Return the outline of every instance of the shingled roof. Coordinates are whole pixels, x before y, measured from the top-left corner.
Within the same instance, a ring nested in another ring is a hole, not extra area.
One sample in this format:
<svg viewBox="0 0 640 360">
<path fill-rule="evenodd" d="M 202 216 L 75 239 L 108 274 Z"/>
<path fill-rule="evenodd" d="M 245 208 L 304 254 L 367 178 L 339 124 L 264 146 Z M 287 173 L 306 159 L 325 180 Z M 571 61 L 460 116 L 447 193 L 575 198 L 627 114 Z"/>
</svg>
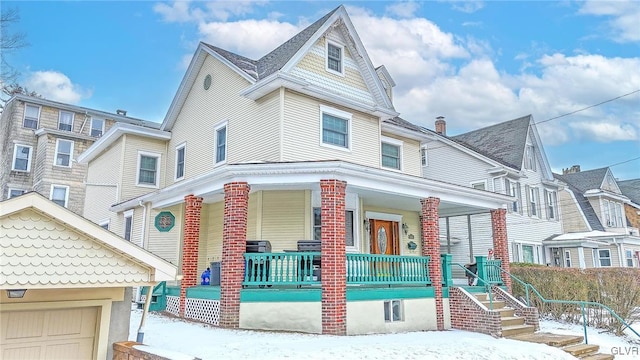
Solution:
<svg viewBox="0 0 640 360">
<path fill-rule="evenodd" d="M 605 231 L 604 227 L 600 221 L 595 211 L 588 200 L 584 195 L 587 190 L 594 189 L 599 189 L 606 174 L 607 168 L 604 168 L 569 174 L 562 175 L 553 173 L 555 178 L 566 183 L 569 189 L 574 193 L 577 203 L 585 217 L 592 230 L 596 230 Z M 594 186 L 599 176 L 600 182 Z"/>
<path fill-rule="evenodd" d="M 531 115 L 522 117 L 458 135 L 449 138 L 470 149 L 495 160 L 505 165 L 515 169 L 520 170 L 522 165 L 527 136 L 532 117 Z"/>
<path fill-rule="evenodd" d="M 640 204 L 640 179 L 630 179 L 632 180 L 616 181 L 623 195 L 627 196 L 632 202 L 636 204 Z"/>
<path fill-rule="evenodd" d="M 429 130 L 416 125 L 399 117 L 395 117 L 393 118 L 384 120 L 384 122 L 390 124 L 394 125 L 410 130 L 422 133 L 426 132 L 430 131 Z"/>
<path fill-rule="evenodd" d="M 258 60 L 253 60 L 209 44 L 202 43 L 211 49 L 256 80 L 260 80 L 265 78 L 281 69 L 323 25 L 340 7 L 338 7 L 327 14 L 309 26 L 275 49 Z"/>
</svg>

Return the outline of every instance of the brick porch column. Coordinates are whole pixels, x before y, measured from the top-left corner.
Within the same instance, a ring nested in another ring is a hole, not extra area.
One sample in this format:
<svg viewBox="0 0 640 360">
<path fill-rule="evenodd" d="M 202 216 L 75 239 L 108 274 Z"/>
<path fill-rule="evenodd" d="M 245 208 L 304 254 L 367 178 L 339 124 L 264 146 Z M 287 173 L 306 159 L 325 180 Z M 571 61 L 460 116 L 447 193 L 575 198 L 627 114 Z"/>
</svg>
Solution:
<svg viewBox="0 0 640 360">
<path fill-rule="evenodd" d="M 224 185 L 224 216 L 221 273 L 220 315 L 219 326 L 227 328 L 239 328 L 240 296 L 244 274 L 244 261 L 243 254 L 246 250 L 248 203 L 250 187 L 246 182 L 232 182 Z"/>
<path fill-rule="evenodd" d="M 508 272 L 510 271 L 510 267 L 507 232 L 506 221 L 506 209 L 494 209 L 490 211 L 493 237 L 494 256 L 496 260 L 501 260 L 501 265 L 504 270 Z M 511 293 L 511 278 L 503 272 L 501 272 L 502 279 L 509 292 Z"/>
<path fill-rule="evenodd" d="M 321 254 L 322 320 L 322 334 L 346 335 L 346 246 L 345 211 L 345 196 L 346 182 L 338 180 L 320 180 L 321 194 Z"/>
<path fill-rule="evenodd" d="M 440 202 L 440 198 L 430 197 L 421 199 L 422 211 L 422 256 L 429 256 L 430 258 L 428 267 L 431 284 L 434 289 L 436 306 L 436 318 L 438 330 L 444 330 L 444 315 L 442 291 L 442 272 L 440 254 L 439 229 L 439 224 L 438 207 Z"/>
<path fill-rule="evenodd" d="M 183 278 L 180 282 L 180 295 L 179 316 L 184 317 L 186 305 L 186 288 L 198 285 L 198 259 L 199 237 L 202 202 L 204 200 L 191 194 L 184 197 L 185 203 L 183 245 L 181 263 L 181 270 Z"/>
</svg>

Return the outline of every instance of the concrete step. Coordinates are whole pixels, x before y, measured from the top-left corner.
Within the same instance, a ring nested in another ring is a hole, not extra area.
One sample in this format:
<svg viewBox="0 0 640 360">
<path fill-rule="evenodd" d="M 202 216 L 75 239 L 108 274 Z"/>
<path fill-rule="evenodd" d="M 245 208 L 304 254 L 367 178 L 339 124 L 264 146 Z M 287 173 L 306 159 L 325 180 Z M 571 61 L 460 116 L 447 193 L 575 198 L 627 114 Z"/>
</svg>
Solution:
<svg viewBox="0 0 640 360">
<path fill-rule="evenodd" d="M 504 328 L 504 326 L 525 325 L 525 319 L 521 317 L 513 316 L 511 317 L 502 317 L 501 320 L 501 324 Z"/>
<path fill-rule="evenodd" d="M 488 294 L 486 293 L 475 293 L 477 294 L 473 294 L 478 300 L 483 301 L 488 301 Z"/>
<path fill-rule="evenodd" d="M 505 337 L 511 337 L 516 335 L 527 334 L 533 334 L 535 331 L 535 327 L 532 325 L 515 325 L 511 326 L 503 326 L 502 329 L 502 336 Z"/>
<path fill-rule="evenodd" d="M 503 301 L 497 301 L 495 300 L 491 302 L 487 300 L 488 301 L 481 301 L 482 304 L 488 309 L 497 310 L 505 307 L 506 303 Z"/>
<path fill-rule="evenodd" d="M 576 345 L 571 345 L 561 348 L 566 352 L 567 352 L 572 355 L 578 357 L 582 355 L 590 355 L 594 354 L 599 350 L 599 346 L 598 345 L 588 344 L 574 344 Z"/>
<path fill-rule="evenodd" d="M 500 313 L 501 318 L 510 317 L 514 317 L 515 313 L 515 311 L 513 308 L 503 307 L 505 308 L 495 309 L 493 310 L 496 311 Z"/>
<path fill-rule="evenodd" d="M 614 360 L 614 355 L 608 354 L 597 353 L 595 354 L 590 354 L 586 356 L 582 357 L 580 357 L 580 359 L 585 360 Z"/>
<path fill-rule="evenodd" d="M 584 339 L 582 336 L 570 335 L 560 335 L 551 333 L 540 332 L 532 334 L 526 334 L 518 335 L 511 338 L 518 340 L 549 345 L 549 346 L 560 347 L 582 343 Z"/>
</svg>

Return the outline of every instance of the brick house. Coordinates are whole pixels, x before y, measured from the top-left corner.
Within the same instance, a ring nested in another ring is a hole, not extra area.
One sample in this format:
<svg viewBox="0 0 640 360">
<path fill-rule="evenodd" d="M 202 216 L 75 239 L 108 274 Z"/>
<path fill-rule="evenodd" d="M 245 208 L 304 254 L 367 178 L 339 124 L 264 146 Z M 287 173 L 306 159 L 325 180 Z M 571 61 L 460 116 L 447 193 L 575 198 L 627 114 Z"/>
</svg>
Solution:
<svg viewBox="0 0 640 360">
<path fill-rule="evenodd" d="M 85 179 L 87 166 L 76 161 L 77 156 L 88 148 L 117 122 L 146 126 L 157 127 L 158 124 L 127 117 L 123 114 L 115 114 L 24 95 L 16 94 L 6 103 L 0 122 L 2 138 L 0 152 L 0 199 L 5 200 L 30 191 L 35 191 L 78 214 L 82 214 L 85 200 Z"/>
<path fill-rule="evenodd" d="M 354 334 L 445 329 L 461 321 L 452 319 L 449 302 L 452 264 L 440 254 L 439 223 L 440 216 L 488 213 L 496 259 L 508 272 L 509 254 L 507 243 L 506 208 L 512 197 L 422 177 L 420 149 L 427 137 L 420 128 L 398 117 L 392 103 L 393 80 L 383 66 L 374 67 L 343 6 L 339 6 L 258 61 L 204 43 L 200 43 L 159 130 L 118 123 L 78 158 L 88 166 L 87 183 L 101 182 L 100 186 L 88 186 L 85 216 L 94 221 L 108 218 L 114 232 L 179 266 L 183 279 L 153 297 L 166 297 L 166 311 L 229 328 L 267 329 L 332 334 Z M 200 271 L 212 266 L 214 286 L 198 286 Z M 511 280 L 497 272 L 497 282 L 509 285 Z"/>
</svg>

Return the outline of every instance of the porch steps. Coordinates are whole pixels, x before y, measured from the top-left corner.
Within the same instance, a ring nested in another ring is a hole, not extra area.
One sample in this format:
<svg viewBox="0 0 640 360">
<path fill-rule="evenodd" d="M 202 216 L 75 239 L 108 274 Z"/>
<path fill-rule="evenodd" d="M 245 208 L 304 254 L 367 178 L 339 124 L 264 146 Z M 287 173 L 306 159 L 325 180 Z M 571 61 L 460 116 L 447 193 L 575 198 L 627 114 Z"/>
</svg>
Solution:
<svg viewBox="0 0 640 360">
<path fill-rule="evenodd" d="M 584 339 L 582 336 L 572 335 L 561 335 L 550 333 L 537 332 L 539 333 L 523 334 L 510 337 L 511 339 L 536 343 L 545 344 L 549 346 L 557 347 L 578 358 L 584 360 L 613 360 L 615 355 L 598 353 L 599 345 L 585 344 L 582 343 Z"/>
<path fill-rule="evenodd" d="M 493 308 L 493 311 L 499 312 L 501 317 L 502 335 L 504 337 L 510 337 L 522 334 L 531 334 L 535 332 L 535 326 L 525 324 L 525 319 L 519 316 L 515 315 L 515 311 L 513 308 L 507 307 L 504 301 L 497 300 L 489 301 L 487 293 L 479 293 L 474 295 L 483 305 L 489 309 Z"/>
</svg>

